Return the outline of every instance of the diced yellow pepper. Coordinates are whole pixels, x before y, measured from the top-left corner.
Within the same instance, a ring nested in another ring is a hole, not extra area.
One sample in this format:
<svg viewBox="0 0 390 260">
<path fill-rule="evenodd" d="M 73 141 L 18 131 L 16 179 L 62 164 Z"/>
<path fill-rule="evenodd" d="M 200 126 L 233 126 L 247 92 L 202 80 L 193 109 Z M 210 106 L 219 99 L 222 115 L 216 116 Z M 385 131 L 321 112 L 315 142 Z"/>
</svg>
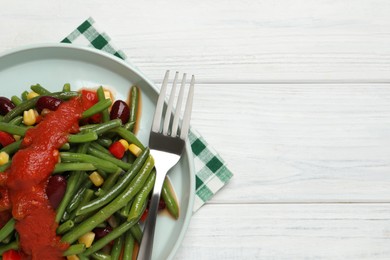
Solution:
<svg viewBox="0 0 390 260">
<path fill-rule="evenodd" d="M 27 99 L 29 100 L 35 97 L 39 96 L 39 94 L 33 91 L 29 92 L 27 95 Z"/>
<path fill-rule="evenodd" d="M 103 184 L 104 180 L 100 174 L 96 171 L 92 172 L 89 176 L 89 178 L 94 185 L 98 187 L 99 187 Z"/>
<path fill-rule="evenodd" d="M 138 157 L 141 153 L 142 151 L 139 147 L 134 144 L 130 144 L 128 147 L 128 150 L 134 155 Z"/>
<path fill-rule="evenodd" d="M 93 242 L 95 237 L 95 233 L 93 232 L 87 232 L 87 233 L 80 237 L 78 240 L 79 243 L 85 244 L 85 247 L 88 248 L 92 245 Z"/>
<path fill-rule="evenodd" d="M 2 151 L 4 152 L 0 152 L 0 165 L 3 165 L 9 162 L 9 156 L 6 152 Z"/>
<path fill-rule="evenodd" d="M 119 141 L 123 146 L 125 149 L 126 151 L 129 147 L 129 143 L 124 139 L 120 139 Z"/>
</svg>

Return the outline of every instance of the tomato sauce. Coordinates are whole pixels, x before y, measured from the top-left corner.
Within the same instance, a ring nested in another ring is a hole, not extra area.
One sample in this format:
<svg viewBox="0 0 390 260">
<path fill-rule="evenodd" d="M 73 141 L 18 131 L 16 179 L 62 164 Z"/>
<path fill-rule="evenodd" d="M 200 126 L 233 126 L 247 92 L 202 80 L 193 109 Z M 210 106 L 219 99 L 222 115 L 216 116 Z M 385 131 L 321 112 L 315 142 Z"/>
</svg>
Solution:
<svg viewBox="0 0 390 260">
<path fill-rule="evenodd" d="M 50 260 L 63 259 L 62 255 L 63 251 L 67 249 L 69 245 L 61 242 L 60 237 L 56 235 L 56 230 L 59 224 L 55 222 L 55 212 L 51 206 L 46 194 L 46 188 L 49 177 L 59 159 L 59 149 L 67 140 L 68 133 L 74 133 L 78 131 L 78 122 L 84 109 L 80 98 L 76 98 L 66 102 L 62 103 L 57 110 L 47 114 L 43 120 L 35 127 L 28 130 L 23 140 L 21 149 L 13 156 L 11 167 L 8 171 L 8 177 L 6 182 L 12 211 L 12 215 L 17 221 L 15 227 L 19 235 L 20 245 L 24 255 L 23 259 L 41 259 Z"/>
</svg>

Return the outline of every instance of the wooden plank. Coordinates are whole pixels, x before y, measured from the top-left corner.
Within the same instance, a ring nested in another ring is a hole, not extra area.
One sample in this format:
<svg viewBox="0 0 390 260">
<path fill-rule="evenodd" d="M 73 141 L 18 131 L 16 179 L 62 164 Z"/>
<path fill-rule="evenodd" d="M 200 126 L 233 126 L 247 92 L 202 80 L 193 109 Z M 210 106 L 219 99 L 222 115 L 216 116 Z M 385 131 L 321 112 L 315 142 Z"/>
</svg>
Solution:
<svg viewBox="0 0 390 260">
<path fill-rule="evenodd" d="M 136 65 L 154 80 L 160 80 L 165 69 L 175 69 L 197 74 L 200 82 L 317 81 L 390 81 L 390 35 L 388 34 L 390 1 L 381 0 L 337 1 L 323 0 L 317 1 L 303 0 L 285 1 L 281 0 L 265 1 L 226 1 L 220 0 L 199 2 L 174 0 L 161 2 L 149 1 L 118 1 L 114 4 L 97 0 L 92 0 L 85 3 L 74 1 L 63 2 L 44 0 L 26 2 L 21 0 L 8 2 L 0 9 L 0 29 L 2 36 L 0 43 L 0 51 L 27 44 L 46 42 L 57 42 L 82 22 L 88 15 L 92 15 L 98 23 L 131 58 Z"/>
<path fill-rule="evenodd" d="M 192 121 L 193 125 L 221 154 L 235 175 L 229 184 L 227 190 L 220 193 L 213 199 L 212 203 L 248 202 L 252 203 L 293 202 L 390 202 L 390 84 L 197 84 Z"/>
<path fill-rule="evenodd" d="M 207 205 L 194 215 L 184 240 L 177 254 L 175 259 L 200 259 L 204 260 L 225 259 L 325 259 L 388 259 L 390 252 L 389 246 L 390 232 L 390 204 L 312 204 L 260 205 L 252 204 L 240 205 Z"/>
</svg>

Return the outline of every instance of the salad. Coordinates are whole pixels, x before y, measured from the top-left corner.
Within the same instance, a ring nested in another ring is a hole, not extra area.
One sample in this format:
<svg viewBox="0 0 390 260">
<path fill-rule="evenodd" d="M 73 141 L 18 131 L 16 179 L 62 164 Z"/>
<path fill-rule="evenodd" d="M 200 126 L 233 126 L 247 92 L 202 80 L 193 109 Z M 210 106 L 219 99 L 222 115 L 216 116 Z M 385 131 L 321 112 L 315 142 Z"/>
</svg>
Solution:
<svg viewBox="0 0 390 260">
<path fill-rule="evenodd" d="M 156 175 L 153 161 L 148 148 L 141 143 L 136 136 L 140 118 L 141 91 L 137 86 L 131 87 L 128 101 L 114 100 L 111 93 L 102 87 L 77 91 L 72 91 L 69 84 L 65 84 L 60 92 L 51 92 L 38 84 L 31 86 L 31 91 L 25 91 L 20 96 L 0 97 L 0 210 L 0 254 L 4 260 L 23 259 L 67 259 L 71 260 L 84 259 L 135 259 L 137 252 L 137 248 L 142 236 L 142 225 L 147 216 L 148 199 L 153 188 Z M 174 219 L 178 219 L 179 211 L 177 200 L 168 178 L 164 181 L 160 210 L 166 209 Z"/>
</svg>

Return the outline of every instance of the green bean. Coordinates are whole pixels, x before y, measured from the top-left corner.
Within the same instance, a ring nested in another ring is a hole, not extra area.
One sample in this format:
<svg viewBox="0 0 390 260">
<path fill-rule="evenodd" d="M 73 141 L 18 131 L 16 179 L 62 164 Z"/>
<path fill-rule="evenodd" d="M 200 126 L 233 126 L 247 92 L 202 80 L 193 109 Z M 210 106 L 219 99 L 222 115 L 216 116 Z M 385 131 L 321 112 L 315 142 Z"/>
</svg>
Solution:
<svg viewBox="0 0 390 260">
<path fill-rule="evenodd" d="M 60 152 L 61 159 L 68 160 L 66 161 L 81 162 L 85 162 L 92 163 L 96 168 L 101 169 L 109 173 L 114 173 L 120 169 L 118 166 L 108 161 L 103 160 L 94 156 L 80 153 L 62 152 Z"/>
<path fill-rule="evenodd" d="M 91 255 L 92 260 L 93 259 L 98 260 L 111 260 L 111 256 L 107 254 L 101 252 L 97 252 Z"/>
<path fill-rule="evenodd" d="M 179 215 L 179 206 L 170 181 L 169 177 L 167 176 L 164 181 L 162 191 L 162 197 L 170 214 L 176 219 L 178 219 Z"/>
<path fill-rule="evenodd" d="M 71 85 L 69 83 L 65 83 L 63 86 L 63 92 L 70 92 L 71 90 Z"/>
<path fill-rule="evenodd" d="M 15 233 L 14 231 L 10 233 L 6 238 L 1 241 L 1 243 L 6 244 L 7 244 L 14 240 L 15 238 Z"/>
<path fill-rule="evenodd" d="M 121 193 L 129 184 L 137 174 L 143 166 L 149 157 L 149 149 L 145 149 L 137 159 L 132 165 L 131 169 L 126 173 L 121 181 L 115 185 L 108 191 L 103 195 L 92 201 L 88 204 L 81 208 L 78 213 L 81 215 L 82 214 L 95 210 L 108 203 Z"/>
<path fill-rule="evenodd" d="M 126 130 L 133 132 L 134 127 L 136 123 L 135 121 L 131 121 L 127 123 L 123 126 Z"/>
<path fill-rule="evenodd" d="M 91 147 L 95 149 L 100 151 L 101 152 L 112 156 L 112 155 L 106 148 L 101 145 L 96 141 L 91 143 Z"/>
<path fill-rule="evenodd" d="M 71 245 L 64 253 L 63 251 L 63 256 L 77 255 L 83 253 L 85 250 L 86 249 L 85 244 L 74 244 L 76 245 Z"/>
<path fill-rule="evenodd" d="M 86 189 L 82 197 L 80 204 L 79 203 L 78 208 L 84 205 L 90 201 L 94 195 L 94 190 L 93 190 L 89 188 L 87 189 Z"/>
<path fill-rule="evenodd" d="M 51 94 L 51 92 L 46 89 L 39 84 L 34 84 L 36 85 L 33 85 L 30 87 L 31 89 L 32 90 L 40 95 L 42 95 L 42 96 Z"/>
<path fill-rule="evenodd" d="M 65 143 L 60 149 L 61 150 L 70 150 L 70 144 L 69 143 Z"/>
<path fill-rule="evenodd" d="M 10 243 L 2 246 L 0 246 L 0 255 L 3 255 L 3 253 L 9 250 L 14 249 L 12 250 L 17 250 L 19 247 L 18 243 L 16 242 L 18 241 L 14 241 Z"/>
<path fill-rule="evenodd" d="M 115 239 L 114 242 L 113 246 L 111 250 L 111 259 L 115 260 L 119 260 L 119 259 L 122 249 L 124 242 L 124 240 L 125 238 L 123 234 L 122 235 Z"/>
<path fill-rule="evenodd" d="M 74 196 L 68 205 L 66 209 L 69 213 L 77 209 L 81 202 L 83 198 L 86 191 L 93 186 L 93 184 L 90 180 L 89 178 L 88 178 L 84 180 L 84 181 L 79 188 L 79 189 Z"/>
<path fill-rule="evenodd" d="M 19 97 L 14 95 L 14 96 L 11 97 L 11 100 L 16 106 L 21 104 L 23 102 Z"/>
<path fill-rule="evenodd" d="M 122 224 L 100 239 L 91 245 L 83 254 L 83 255 L 88 256 L 104 247 L 107 244 L 111 241 L 115 239 L 123 234 L 133 226 L 137 223 L 138 219 L 137 219 L 130 222 L 127 221 Z"/>
<path fill-rule="evenodd" d="M 14 231 L 15 225 L 15 219 L 11 218 L 0 230 L 0 241 L 4 240 L 4 239 Z"/>
<path fill-rule="evenodd" d="M 92 155 L 96 157 L 112 163 L 125 170 L 129 170 L 131 168 L 131 164 L 127 163 L 112 156 L 111 154 L 109 155 L 91 147 L 89 147 L 88 150 L 88 154 Z"/>
<path fill-rule="evenodd" d="M 95 165 L 92 163 L 72 163 L 67 162 L 63 163 L 57 163 L 53 171 L 53 174 L 56 174 L 68 171 L 90 171 L 95 170 L 97 169 Z"/>
<path fill-rule="evenodd" d="M 109 121 L 99 124 L 91 124 L 80 127 L 80 131 L 88 130 L 91 131 L 95 132 L 99 135 L 100 135 L 104 133 L 121 125 L 121 120 L 119 119 L 115 119 L 110 121 Z"/>
<path fill-rule="evenodd" d="M 81 172 L 76 171 L 71 174 L 67 182 L 67 185 L 66 190 L 64 196 L 56 210 L 56 217 L 55 219 L 57 223 L 59 223 L 63 217 L 63 216 L 68 205 L 74 195 L 85 175 Z"/>
<path fill-rule="evenodd" d="M 137 122 L 137 118 L 139 110 L 139 98 L 140 100 L 139 88 L 136 86 L 132 86 L 130 90 L 129 101 L 130 115 L 129 122 Z M 136 131 L 137 129 L 137 123 L 135 123 L 132 130 Z"/>
<path fill-rule="evenodd" d="M 3 119 L 4 122 L 8 122 L 15 117 L 21 114 L 25 111 L 30 109 L 34 107 L 37 101 L 40 97 L 41 96 L 37 96 L 20 104 L 21 105 L 17 106 L 5 115 Z M 79 95 L 79 93 L 77 92 L 55 92 L 57 93 L 52 93 L 47 96 L 50 96 L 55 97 L 61 99 L 66 100 Z"/>
<path fill-rule="evenodd" d="M 71 143 L 83 143 L 97 140 L 98 138 L 98 136 L 96 132 L 85 132 L 87 133 L 72 134 L 68 135 L 68 142 Z"/>
<path fill-rule="evenodd" d="M 9 123 L 0 122 L 0 131 L 2 131 L 15 135 L 24 136 L 28 128 L 11 124 Z"/>
<path fill-rule="evenodd" d="M 66 221 L 60 225 L 58 226 L 57 231 L 56 229 L 57 234 L 63 234 L 67 232 L 74 227 L 74 222 L 72 220 L 68 220 Z"/>
<path fill-rule="evenodd" d="M 100 145 L 106 148 L 107 148 L 112 144 L 112 140 L 107 138 L 102 137 L 100 138 L 96 141 L 99 145 Z"/>
<path fill-rule="evenodd" d="M 97 90 L 97 95 L 99 100 L 101 101 L 106 99 L 104 94 L 104 90 L 102 86 L 100 86 Z M 110 117 L 108 109 L 103 109 L 101 113 L 102 113 L 102 121 L 105 122 L 106 122 L 110 120 Z"/>
<path fill-rule="evenodd" d="M 132 233 L 128 231 L 125 234 L 125 240 L 123 253 L 122 260 L 132 260 L 133 251 L 134 249 L 134 245 L 135 241 L 133 235 L 132 237 Z M 131 230 L 134 226 L 129 230 L 132 231 Z"/>
<path fill-rule="evenodd" d="M 23 93 L 22 91 L 21 97 L 22 101 L 26 101 L 27 99 L 28 94 L 29 92 L 28 91 L 24 91 Z"/>
<path fill-rule="evenodd" d="M 23 118 L 22 116 L 18 116 L 9 121 L 9 124 L 16 125 L 20 125 L 22 123 L 23 119 Z"/>
<path fill-rule="evenodd" d="M 8 169 L 11 165 L 11 161 L 8 161 L 8 162 L 0 166 L 0 172 L 3 172 Z"/>
<path fill-rule="evenodd" d="M 144 210 L 143 206 L 146 202 L 148 199 L 149 195 L 152 190 L 153 189 L 156 177 L 156 173 L 155 170 L 153 170 L 146 181 L 145 184 L 140 191 L 136 196 L 133 202 L 127 219 L 130 220 L 135 218 L 142 214 Z"/>
<path fill-rule="evenodd" d="M 137 241 L 139 244 L 141 241 L 143 233 L 141 227 L 139 223 L 138 223 L 136 224 L 132 227 L 131 227 L 130 231 L 132 235 Z"/>
<path fill-rule="evenodd" d="M 82 113 L 82 118 L 87 118 L 95 114 L 102 112 L 103 110 L 109 108 L 112 103 L 110 99 L 104 99 L 106 100 L 99 101 L 91 107 Z"/>
<path fill-rule="evenodd" d="M 104 194 L 113 187 L 121 175 L 122 175 L 123 171 L 117 171 L 109 176 L 104 182 L 101 188 L 95 193 L 97 196 L 101 196 Z"/>
<path fill-rule="evenodd" d="M 95 214 L 83 222 L 78 225 L 73 229 L 62 237 L 62 242 L 73 243 L 79 237 L 84 234 L 92 230 L 100 223 L 104 221 L 108 218 L 114 213 L 126 205 L 138 192 L 142 187 L 148 177 L 154 166 L 153 158 L 150 155 L 147 160 L 139 172 L 136 176 L 126 188 L 123 192 L 108 204 L 102 208 Z M 118 228 L 103 238 L 96 242 L 97 244 L 116 230 L 121 230 L 119 226 Z M 139 221 L 137 219 L 134 223 L 127 221 L 126 224 L 132 223 L 128 228 L 129 228 Z"/>
<path fill-rule="evenodd" d="M 112 130 L 111 131 L 116 133 L 120 135 L 123 138 L 130 143 L 132 143 L 136 145 L 142 150 L 146 149 L 145 148 L 144 146 L 133 133 L 127 130 L 123 127 L 119 127 Z"/>
<path fill-rule="evenodd" d="M 10 155 L 11 154 L 15 153 L 18 149 L 19 150 L 21 143 L 22 143 L 22 139 L 19 140 L 14 142 L 4 147 L 0 150 L 0 152 L 5 152 Z"/>
</svg>

